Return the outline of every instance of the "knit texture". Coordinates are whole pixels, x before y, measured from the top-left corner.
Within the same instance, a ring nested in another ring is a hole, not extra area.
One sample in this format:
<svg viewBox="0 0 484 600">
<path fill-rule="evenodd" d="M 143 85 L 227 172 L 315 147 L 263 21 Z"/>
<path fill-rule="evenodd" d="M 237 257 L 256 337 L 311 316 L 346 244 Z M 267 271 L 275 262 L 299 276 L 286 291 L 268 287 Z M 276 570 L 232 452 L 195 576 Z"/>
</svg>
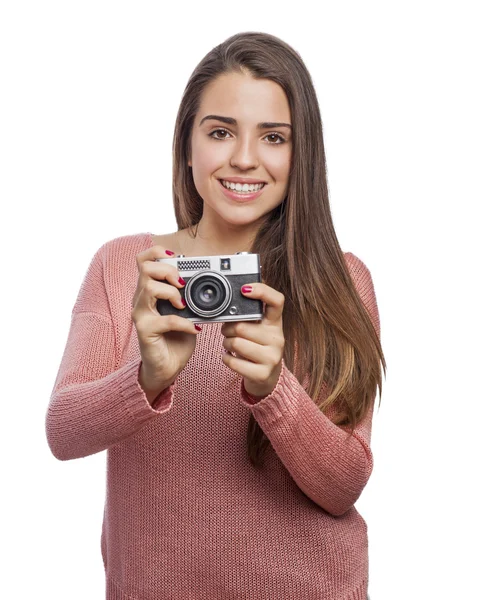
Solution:
<svg viewBox="0 0 484 600">
<path fill-rule="evenodd" d="M 46 436 L 52 454 L 60 460 L 72 460 L 107 450 L 106 496 L 100 546 L 106 574 L 106 600 L 228 600 L 232 599 L 291 600 L 366 600 L 368 581 L 367 525 L 354 506 L 372 473 L 373 460 L 370 448 L 372 409 L 348 439 L 347 430 L 335 425 L 327 414 L 322 413 L 284 362 L 277 385 L 271 394 L 251 404 L 241 377 L 223 363 L 221 323 L 203 323 L 194 353 L 173 384 L 150 405 L 137 380 L 141 362 L 137 333 L 131 318 L 131 304 L 139 276 L 135 256 L 154 244 L 150 232 L 116 238 L 102 245 L 92 258 L 75 303 L 65 348 L 46 414 Z M 344 255 L 357 289 L 379 336 L 380 324 L 373 283 L 368 267 L 349 251 Z M 251 411 L 270 442 L 261 471 L 256 470 L 248 460 L 246 434 Z"/>
</svg>

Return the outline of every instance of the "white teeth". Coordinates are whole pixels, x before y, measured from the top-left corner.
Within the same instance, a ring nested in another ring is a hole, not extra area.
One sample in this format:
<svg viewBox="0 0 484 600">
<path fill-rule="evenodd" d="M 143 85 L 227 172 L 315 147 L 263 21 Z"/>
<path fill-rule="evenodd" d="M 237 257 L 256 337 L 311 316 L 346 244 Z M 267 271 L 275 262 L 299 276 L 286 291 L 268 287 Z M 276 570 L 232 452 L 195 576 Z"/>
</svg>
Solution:
<svg viewBox="0 0 484 600">
<path fill-rule="evenodd" d="M 225 187 L 234 191 L 245 193 L 243 192 L 254 192 L 259 190 L 265 185 L 264 183 L 256 184 L 244 184 L 238 183 L 228 182 L 224 180 L 220 180 L 222 184 Z"/>
</svg>

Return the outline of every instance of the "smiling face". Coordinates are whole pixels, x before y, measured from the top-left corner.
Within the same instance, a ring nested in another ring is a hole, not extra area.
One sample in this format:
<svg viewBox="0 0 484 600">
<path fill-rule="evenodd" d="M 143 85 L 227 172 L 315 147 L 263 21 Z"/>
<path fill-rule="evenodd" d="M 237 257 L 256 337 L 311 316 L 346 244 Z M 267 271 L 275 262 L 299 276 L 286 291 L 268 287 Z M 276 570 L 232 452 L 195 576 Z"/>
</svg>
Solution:
<svg viewBox="0 0 484 600">
<path fill-rule="evenodd" d="M 220 228 L 234 230 L 258 228 L 264 217 L 283 201 L 287 193 L 292 144 L 291 128 L 280 124 L 291 124 L 290 108 L 284 91 L 277 83 L 266 79 L 258 80 L 247 74 L 230 73 L 219 76 L 206 87 L 201 98 L 200 108 L 195 117 L 191 137 L 191 155 L 189 163 L 197 191 L 204 201 L 203 219 L 207 229 L 220 230 Z M 248 178 L 267 183 L 255 199 L 239 202 L 224 192 L 220 179 L 233 177 Z M 214 115 L 221 118 L 205 118 Z"/>
</svg>

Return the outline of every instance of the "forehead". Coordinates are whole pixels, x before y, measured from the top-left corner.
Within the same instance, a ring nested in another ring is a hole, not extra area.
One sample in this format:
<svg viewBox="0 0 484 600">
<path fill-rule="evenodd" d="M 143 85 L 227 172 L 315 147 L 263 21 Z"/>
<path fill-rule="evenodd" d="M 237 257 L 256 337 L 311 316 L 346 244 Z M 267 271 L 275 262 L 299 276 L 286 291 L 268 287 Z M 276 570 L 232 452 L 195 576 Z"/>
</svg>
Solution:
<svg viewBox="0 0 484 600">
<path fill-rule="evenodd" d="M 256 79 L 246 74 L 231 73 L 219 76 L 206 87 L 202 95 L 198 116 L 202 117 L 208 114 L 216 114 L 236 118 L 239 123 L 266 120 L 290 122 L 290 107 L 285 93 L 281 86 L 273 81 L 266 79 Z"/>
</svg>

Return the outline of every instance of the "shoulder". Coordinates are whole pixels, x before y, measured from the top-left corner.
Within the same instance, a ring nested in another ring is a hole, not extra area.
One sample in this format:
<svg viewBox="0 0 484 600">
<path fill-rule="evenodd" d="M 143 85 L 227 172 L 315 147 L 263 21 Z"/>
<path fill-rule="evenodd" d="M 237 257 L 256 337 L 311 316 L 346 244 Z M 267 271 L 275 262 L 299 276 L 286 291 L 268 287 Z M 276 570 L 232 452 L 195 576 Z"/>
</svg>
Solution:
<svg viewBox="0 0 484 600">
<path fill-rule="evenodd" d="M 119 264 L 127 261 L 132 262 L 137 254 L 148 248 L 152 245 L 152 237 L 150 233 L 145 232 L 121 236 L 107 240 L 96 250 L 91 262 L 100 264 L 104 267 L 114 264 Z"/>
<path fill-rule="evenodd" d="M 348 270 L 354 285 L 359 295 L 366 304 L 368 304 L 374 301 L 375 293 L 372 275 L 364 261 L 351 252 L 345 252 L 344 255 Z"/>
<path fill-rule="evenodd" d="M 361 259 L 352 252 L 344 252 L 344 257 L 350 274 L 352 278 L 355 283 L 370 278 L 371 280 L 371 274 L 369 269 L 362 259 Z"/>
<path fill-rule="evenodd" d="M 108 240 L 98 247 L 91 259 L 88 269 L 88 273 L 94 273 L 98 276 L 105 277 L 111 274 L 115 277 L 118 272 L 125 272 L 130 269 L 137 270 L 136 263 L 136 255 L 148 248 L 152 245 L 151 233 L 138 233 L 114 238 Z"/>
<path fill-rule="evenodd" d="M 152 234 L 146 232 L 141 233 L 131 234 L 113 238 L 105 242 L 102 247 L 105 254 L 113 254 L 139 252 L 153 245 L 152 238 Z"/>
<path fill-rule="evenodd" d="M 96 311 L 90 308 L 94 300 L 98 303 L 102 298 L 106 306 L 115 306 L 118 300 L 126 297 L 125 303 L 129 307 L 133 291 L 136 286 L 137 270 L 136 255 L 151 246 L 151 233 L 139 233 L 112 238 L 101 245 L 95 252 L 90 261 L 75 304 L 73 310 Z M 110 299 L 114 295 L 114 302 Z"/>
<path fill-rule="evenodd" d="M 345 252 L 344 255 L 348 270 L 355 288 L 363 303 L 369 312 L 375 326 L 378 332 L 380 331 L 379 315 L 378 308 L 373 280 L 371 273 L 364 261 L 351 252 Z"/>
</svg>

